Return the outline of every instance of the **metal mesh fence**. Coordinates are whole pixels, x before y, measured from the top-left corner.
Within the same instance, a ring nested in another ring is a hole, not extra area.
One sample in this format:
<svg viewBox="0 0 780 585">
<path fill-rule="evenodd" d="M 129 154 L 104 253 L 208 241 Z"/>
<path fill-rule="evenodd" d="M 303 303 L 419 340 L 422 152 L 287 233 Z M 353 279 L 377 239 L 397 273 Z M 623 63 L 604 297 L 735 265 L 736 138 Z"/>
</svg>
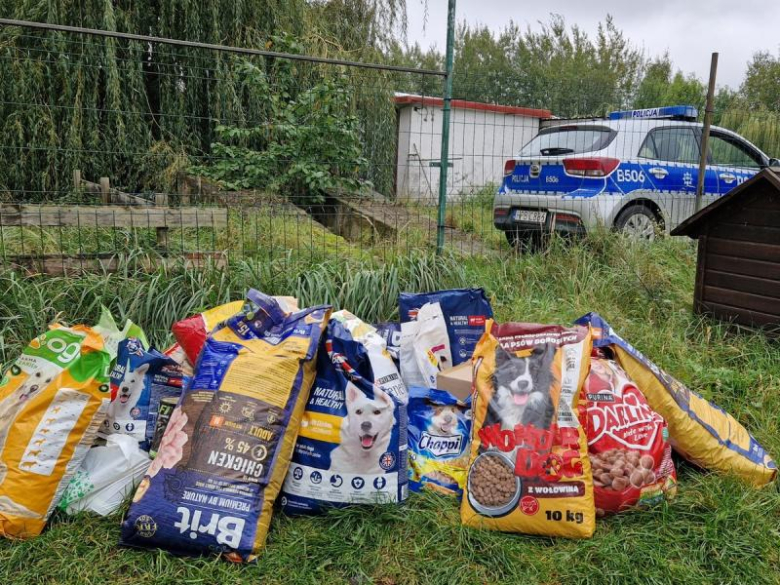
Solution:
<svg viewBox="0 0 780 585">
<path fill-rule="evenodd" d="M 632 108 L 630 93 L 600 92 L 603 82 L 583 76 L 566 102 L 524 103 L 513 97 L 500 104 L 476 99 L 499 80 L 474 75 L 458 77 L 452 106 L 449 158 L 441 160 L 442 76 L 437 72 L 378 66 L 367 67 L 157 42 L 98 36 L 72 31 L 0 27 L 0 240 L 1 263 L 51 272 L 113 264 L 119 255 L 132 255 L 147 263 L 183 259 L 188 265 L 295 254 L 316 260 L 330 255 L 386 257 L 416 249 L 432 249 L 436 243 L 439 178 L 442 165 L 448 165 L 445 247 L 463 255 L 506 254 L 542 246 L 550 234 L 579 235 L 598 228 L 621 229 L 642 236 L 668 231 L 694 212 L 700 153 L 702 103 L 691 119 L 646 117 L 608 119 L 606 112 Z M 705 204 L 748 179 L 780 153 L 780 118 L 777 114 L 722 106 L 715 112 L 702 198 Z"/>
</svg>

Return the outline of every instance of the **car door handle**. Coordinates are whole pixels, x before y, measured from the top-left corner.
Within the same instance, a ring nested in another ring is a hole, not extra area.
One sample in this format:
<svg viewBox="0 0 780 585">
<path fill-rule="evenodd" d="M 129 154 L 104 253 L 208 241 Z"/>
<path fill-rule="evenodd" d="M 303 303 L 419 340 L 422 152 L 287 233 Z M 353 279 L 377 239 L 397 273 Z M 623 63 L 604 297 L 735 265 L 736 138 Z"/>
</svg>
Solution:
<svg viewBox="0 0 780 585">
<path fill-rule="evenodd" d="M 737 177 L 733 174 L 729 173 L 721 173 L 720 175 L 719 173 L 719 178 L 723 180 L 727 183 L 731 183 L 735 181 Z"/>
<path fill-rule="evenodd" d="M 658 167 L 654 167 L 654 168 L 649 169 L 649 172 L 658 179 L 662 179 L 664 178 L 669 174 L 667 170 L 663 168 Z"/>
</svg>

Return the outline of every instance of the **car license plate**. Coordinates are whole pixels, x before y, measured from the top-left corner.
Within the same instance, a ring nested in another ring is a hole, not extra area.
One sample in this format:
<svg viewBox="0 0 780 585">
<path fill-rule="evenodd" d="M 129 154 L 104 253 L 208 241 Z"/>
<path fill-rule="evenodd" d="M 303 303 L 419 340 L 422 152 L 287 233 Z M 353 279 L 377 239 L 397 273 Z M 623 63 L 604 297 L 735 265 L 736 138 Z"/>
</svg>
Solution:
<svg viewBox="0 0 780 585">
<path fill-rule="evenodd" d="M 512 218 L 516 221 L 532 223 L 543 223 L 546 221 L 547 213 L 546 211 L 517 210 L 516 210 L 515 210 Z"/>
</svg>

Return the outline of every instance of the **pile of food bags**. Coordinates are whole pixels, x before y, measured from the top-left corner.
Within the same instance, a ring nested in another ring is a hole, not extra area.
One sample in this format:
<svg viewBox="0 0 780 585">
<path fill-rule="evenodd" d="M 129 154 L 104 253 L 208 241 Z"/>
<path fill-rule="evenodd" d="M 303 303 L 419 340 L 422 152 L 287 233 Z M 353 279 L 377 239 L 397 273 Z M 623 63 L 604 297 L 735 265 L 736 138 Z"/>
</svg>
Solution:
<svg viewBox="0 0 780 585">
<path fill-rule="evenodd" d="M 403 293 L 399 299 L 399 322 L 371 325 L 348 311 L 334 312 L 326 305 L 300 309 L 294 297 L 272 297 L 251 289 L 243 299 L 188 316 L 171 326 L 176 343 L 161 353 L 150 346 L 142 330 L 129 321 L 120 331 L 106 310 L 94 326 L 56 324 L 32 341 L 0 380 L 0 536 L 29 537 L 40 534 L 53 510 L 112 514 L 132 495 L 121 529 L 122 545 L 164 549 L 179 554 L 221 554 L 237 563 L 255 560 L 264 544 L 276 501 L 286 515 L 313 515 L 333 508 L 367 503 L 397 506 L 413 491 L 434 491 L 460 500 L 462 524 L 475 528 L 577 538 L 591 537 L 599 517 L 643 508 L 673 498 L 678 486 L 672 451 L 703 468 L 736 475 L 758 487 L 773 481 L 777 472 L 773 459 L 737 421 L 669 376 L 614 332 L 600 316 L 590 313 L 571 326 L 497 322 L 483 289 L 461 289 L 427 293 Z"/>
</svg>

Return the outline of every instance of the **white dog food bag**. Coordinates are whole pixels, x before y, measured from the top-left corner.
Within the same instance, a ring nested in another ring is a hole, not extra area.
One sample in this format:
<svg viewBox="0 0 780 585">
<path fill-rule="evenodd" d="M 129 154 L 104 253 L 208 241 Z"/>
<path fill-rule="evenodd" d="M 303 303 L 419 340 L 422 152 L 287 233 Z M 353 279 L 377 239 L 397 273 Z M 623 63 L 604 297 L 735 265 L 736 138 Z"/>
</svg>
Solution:
<svg viewBox="0 0 780 585">
<path fill-rule="evenodd" d="M 305 410 L 291 464 L 283 487 L 281 501 L 284 512 L 293 515 L 317 514 L 329 507 L 339 507 L 356 503 L 398 503 L 407 497 L 407 390 L 382 338 L 372 326 L 365 323 L 347 311 L 339 311 L 332 316 L 328 325 L 324 350 L 319 353 L 316 378 Z"/>
<path fill-rule="evenodd" d="M 440 303 L 425 303 L 416 314 L 417 319 L 401 324 L 400 361 L 400 373 L 404 382 L 408 386 L 435 387 L 438 372 L 451 368 L 453 364 L 445 317 L 442 311 Z"/>
</svg>

